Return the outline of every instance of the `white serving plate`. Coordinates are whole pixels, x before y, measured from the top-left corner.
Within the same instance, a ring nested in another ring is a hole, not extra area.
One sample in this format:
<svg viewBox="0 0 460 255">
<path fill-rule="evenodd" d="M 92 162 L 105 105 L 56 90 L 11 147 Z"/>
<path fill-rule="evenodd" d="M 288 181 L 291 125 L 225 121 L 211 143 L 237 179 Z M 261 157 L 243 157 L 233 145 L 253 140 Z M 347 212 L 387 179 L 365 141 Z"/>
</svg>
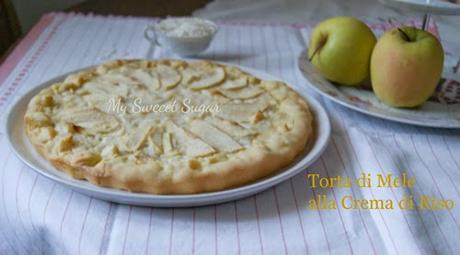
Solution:
<svg viewBox="0 0 460 255">
<path fill-rule="evenodd" d="M 428 127 L 445 128 L 460 128 L 460 104 L 444 104 L 428 101 L 420 107 L 415 109 L 405 109 L 393 108 L 386 105 L 379 101 L 372 91 L 346 86 L 336 86 L 322 76 L 308 60 L 306 49 L 300 55 L 298 59 L 298 66 L 301 72 L 308 81 L 310 86 L 319 93 L 329 99 L 346 107 L 376 117 L 402 123 Z"/>
<path fill-rule="evenodd" d="M 382 3 L 393 7 L 398 8 L 427 13 L 443 15 L 460 15 L 460 4 L 456 4 L 445 1 L 439 0 L 432 0 L 428 2 L 425 0 L 378 0 Z"/>
<path fill-rule="evenodd" d="M 133 193 L 125 191 L 95 186 L 86 181 L 77 180 L 58 170 L 38 154 L 26 136 L 24 130 L 23 119 L 29 100 L 41 90 L 56 82 L 61 81 L 70 73 L 68 73 L 41 84 L 29 90 L 12 103 L 7 113 L 6 124 L 6 131 L 7 139 L 10 144 L 13 151 L 25 164 L 40 174 L 48 178 L 66 186 L 78 192 L 100 199 L 121 203 L 135 205 L 163 207 L 183 207 L 198 206 L 221 203 L 242 198 L 258 193 L 286 180 L 303 171 L 317 159 L 324 150 L 328 143 L 331 131 L 330 123 L 326 111 L 317 101 L 307 94 L 297 90 L 306 100 L 314 114 L 316 126 L 316 136 L 311 148 L 308 152 L 302 153 L 294 163 L 270 176 L 253 183 L 243 186 L 222 191 L 190 195 L 158 195 L 138 193 Z M 271 80 L 281 80 L 266 73 L 256 70 L 240 66 L 236 66 L 262 79 Z M 71 72 L 76 72 L 81 70 Z"/>
</svg>

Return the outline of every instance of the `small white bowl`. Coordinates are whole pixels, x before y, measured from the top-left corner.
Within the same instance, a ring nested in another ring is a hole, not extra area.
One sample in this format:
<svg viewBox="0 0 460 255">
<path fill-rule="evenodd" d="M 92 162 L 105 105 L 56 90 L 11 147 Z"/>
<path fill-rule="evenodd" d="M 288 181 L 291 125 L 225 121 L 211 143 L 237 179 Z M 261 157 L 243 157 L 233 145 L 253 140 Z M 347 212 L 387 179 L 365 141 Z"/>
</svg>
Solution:
<svg viewBox="0 0 460 255">
<path fill-rule="evenodd" d="M 167 32 L 160 29 L 155 25 L 157 24 L 148 25 L 145 30 L 144 33 L 145 38 L 153 44 L 154 44 L 167 49 L 175 53 L 180 56 L 187 57 L 193 56 L 198 54 L 202 52 L 208 48 L 211 42 L 218 30 L 217 24 L 209 20 L 199 19 L 211 27 L 211 32 L 204 35 L 190 36 L 186 36 L 182 37 L 173 35 L 168 35 Z"/>
</svg>

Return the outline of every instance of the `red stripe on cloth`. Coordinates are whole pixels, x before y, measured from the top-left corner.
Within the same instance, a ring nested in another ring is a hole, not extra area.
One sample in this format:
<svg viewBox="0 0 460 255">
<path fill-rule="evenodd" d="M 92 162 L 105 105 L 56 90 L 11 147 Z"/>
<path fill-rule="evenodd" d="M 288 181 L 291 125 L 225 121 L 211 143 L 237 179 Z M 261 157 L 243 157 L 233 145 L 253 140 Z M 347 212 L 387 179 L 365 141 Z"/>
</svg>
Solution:
<svg viewBox="0 0 460 255">
<path fill-rule="evenodd" d="M 331 254 L 331 247 L 330 243 L 326 229 L 325 224 L 324 224 L 322 215 L 321 210 L 317 210 L 317 211 L 321 225 L 322 230 L 327 246 L 328 254 Z M 313 187 L 311 187 L 311 192 L 312 190 L 313 197 L 317 197 L 317 195 Z"/>
<path fill-rule="evenodd" d="M 441 163 L 441 161 L 433 148 L 433 147 L 427 135 L 425 137 L 428 143 L 430 150 L 436 161 L 441 170 L 445 173 L 448 178 L 448 179 L 455 190 L 458 196 L 460 196 L 460 193 L 458 189 L 456 184 L 451 176 Z"/>
<path fill-rule="evenodd" d="M 302 220 L 299 208 L 299 203 L 298 203 L 296 195 L 293 184 L 293 178 L 290 178 L 289 181 L 290 181 L 291 193 L 294 200 L 297 213 L 298 219 L 300 226 L 302 234 L 304 246 L 307 255 L 310 255 L 308 247 L 305 233 L 303 225 L 303 220 Z"/>
<path fill-rule="evenodd" d="M 417 156 L 424 167 L 429 174 L 432 180 L 435 185 L 436 189 L 439 193 L 441 197 L 441 199 L 445 200 L 444 196 L 438 184 L 437 180 L 434 176 L 428 165 L 423 158 L 419 152 L 419 150 L 414 141 L 413 136 L 414 135 L 410 135 L 410 140 Z M 447 210 L 458 229 L 460 229 L 460 225 L 459 223 L 450 210 Z"/>
<path fill-rule="evenodd" d="M 56 15 L 52 14 L 47 14 L 41 17 L 39 21 L 27 34 L 20 42 L 17 46 L 0 67 L 0 86 L 1 86 L 10 73 L 20 61 L 43 31 L 45 30 L 54 19 Z"/>
<path fill-rule="evenodd" d="M 65 219 L 66 218 L 69 206 L 73 199 L 74 195 L 74 190 L 71 190 L 71 192 L 66 204 L 64 211 L 63 216 L 60 222 L 60 236 L 59 240 L 62 241 L 64 240 L 63 233 L 63 227 Z"/>
<path fill-rule="evenodd" d="M 290 27 L 299 29 L 309 27 L 310 25 L 309 23 L 297 22 L 274 22 L 258 21 L 254 20 L 252 21 L 218 21 L 217 24 L 222 25 L 230 26 L 245 27 L 249 27 L 251 26 L 258 27 L 262 26 L 267 27 Z"/>
<path fill-rule="evenodd" d="M 151 233 L 152 221 L 153 208 L 150 208 L 149 221 L 149 226 L 147 236 L 147 240 L 146 244 L 145 255 L 148 255 L 149 249 L 148 250 L 149 246 L 150 238 Z"/>
<path fill-rule="evenodd" d="M 88 213 L 89 215 L 89 210 L 90 210 L 93 199 L 92 197 L 91 197 L 87 207 L 85 211 L 85 216 L 84 214 L 82 225 L 80 231 L 78 243 L 78 254 L 81 254 L 81 246 L 83 235 L 84 229 L 85 231 L 85 226 L 87 221 Z"/>
<path fill-rule="evenodd" d="M 24 67 L 19 74 L 9 86 L 10 87 L 6 90 L 8 91 L 2 94 L 4 95 L 0 95 L 0 107 L 7 102 L 7 101 L 9 97 L 12 93 L 20 84 L 24 76 L 35 63 L 46 48 L 50 41 L 57 31 L 60 25 L 68 18 L 72 16 L 73 16 L 73 14 L 69 14 L 64 17 L 59 23 L 54 26 L 52 30 L 48 35 L 43 42 L 37 49 Z M 21 60 L 25 53 L 25 51 L 23 55 L 21 55 Z"/>
<path fill-rule="evenodd" d="M 176 209 L 172 208 L 171 217 L 170 233 L 169 240 L 169 250 L 168 254 L 170 255 L 174 253 L 172 253 L 173 245 L 173 232 L 174 228 L 175 214 L 175 210 Z"/>
<path fill-rule="evenodd" d="M 103 251 L 104 242 L 104 238 L 107 234 L 108 228 L 110 217 L 112 210 L 112 209 L 114 205 L 115 204 L 111 203 L 109 205 L 109 209 L 107 213 L 107 216 L 105 221 L 103 234 L 102 236 L 98 254 L 101 255 Z"/>
<path fill-rule="evenodd" d="M 366 136 L 365 139 L 367 142 L 375 159 L 380 169 L 383 170 L 383 163 L 381 163 L 378 156 L 377 155 L 378 152 L 374 150 L 372 146 L 371 145 L 371 141 L 370 141 L 368 136 Z M 417 239 L 417 235 L 413 232 L 410 226 L 411 226 L 408 219 L 407 218 L 405 213 L 401 209 L 401 213 L 407 225 L 407 227 L 409 231 L 415 240 Z M 398 198 L 395 191 L 394 192 L 393 187 L 390 187 L 390 190 L 395 200 L 396 199 L 397 201 Z M 381 174 L 382 174 L 384 178 L 387 178 L 387 176 L 382 170 Z M 408 190 L 410 196 L 411 195 L 412 197 L 413 194 L 411 190 Z M 415 242 L 415 245 L 420 249 L 417 242 Z M 382 141 L 379 137 L 378 139 L 380 140 L 381 144 L 383 144 L 383 139 Z"/>
<path fill-rule="evenodd" d="M 240 235 L 239 222 L 238 211 L 237 204 L 234 200 L 234 208 L 236 229 L 237 231 L 237 242 L 238 254 L 241 254 L 241 250 Z"/>
<path fill-rule="evenodd" d="M 0 211 L 2 211 L 5 215 L 7 222 L 11 222 L 11 220 L 6 209 L 5 188 L 5 174 L 7 170 L 6 167 L 9 161 L 12 154 L 12 152 L 10 151 L 3 162 L 3 166 L 1 169 L 2 173 L 0 178 L 1 182 L 1 191 L 2 207 Z M 5 237 L 6 243 L 14 250 L 19 247 L 14 245 L 15 242 L 13 240 L 13 244 L 10 243 L 6 236 Z M 10 231 L 13 233 L 15 239 L 17 240 L 21 240 L 16 233 L 17 229 L 14 229 L 14 231 Z M 28 247 L 21 243 L 21 248 L 25 250 L 23 251 L 29 252 Z M 1 233 L 4 234 L 4 232 Z"/>
<path fill-rule="evenodd" d="M 403 148 L 402 144 L 400 144 L 396 138 L 396 136 L 393 132 L 393 139 L 395 144 L 400 151 L 403 156 L 404 161 L 405 163 L 404 164 L 409 174 L 414 175 L 413 173 L 408 166 L 409 162 L 407 155 L 403 152 L 402 148 Z M 447 245 L 447 247 L 450 251 L 450 254 L 453 254 L 449 243 L 441 227 L 436 218 L 435 212 L 431 211 L 431 213 L 435 223 L 439 230 Z M 429 233 L 432 233 L 433 231 L 428 232 L 427 228 L 423 220 L 423 218 L 420 214 L 420 210 L 416 210 L 416 211 L 419 216 L 420 220 L 422 223 L 425 230 L 426 235 L 432 245 L 434 251 L 436 251 L 436 247 L 434 246 L 430 236 Z M 420 189 L 420 193 L 422 192 Z"/>
<path fill-rule="evenodd" d="M 261 252 L 262 255 L 264 254 L 264 247 L 262 238 L 261 234 L 260 221 L 260 216 L 257 204 L 257 194 L 252 197 L 255 199 L 253 199 L 255 210 L 257 223 L 257 227 L 259 239 Z"/>
<path fill-rule="evenodd" d="M 410 168 L 408 166 L 408 159 L 406 155 L 402 149 L 402 145 L 397 142 L 395 134 L 393 132 L 393 140 L 396 146 L 395 148 L 398 148 L 401 154 L 399 155 L 403 155 L 403 159 L 402 163 L 397 164 L 398 168 L 401 169 L 407 169 L 408 173 L 412 175 L 414 175 L 414 174 L 410 172 Z M 419 210 L 415 210 L 420 221 L 421 222 L 426 236 L 429 241 L 434 253 L 436 253 L 436 249 L 427 230 L 426 225 L 422 216 Z M 381 139 L 379 139 L 380 142 L 385 150 L 387 155 L 390 157 L 391 153 L 388 147 L 386 146 L 385 145 Z M 436 220 L 434 213 L 432 212 L 433 218 Z M 412 192 L 408 193 L 412 195 L 414 193 Z M 441 233 L 442 233 L 442 229 L 439 229 Z M 415 187 L 414 192 L 417 192 Z M 421 189 L 420 192 L 422 192 Z M 417 202 L 416 205 L 417 207 Z"/>
<path fill-rule="evenodd" d="M 128 235 L 129 227 L 130 227 L 131 217 L 133 207 L 131 206 L 129 206 L 129 209 L 127 222 L 124 234 L 125 234 L 123 239 L 122 254 L 125 254 L 126 243 Z"/>
<path fill-rule="evenodd" d="M 350 250 L 350 254 L 354 254 L 353 249 L 348 232 L 340 209 L 337 209 L 337 212 L 339 216 L 340 221 L 345 234 L 348 245 Z M 327 178 L 330 178 L 329 171 L 326 165 L 322 156 L 320 157 L 320 161 L 326 174 Z M 333 195 L 334 200 L 337 201 L 337 197 L 335 193 L 335 189 L 334 186 L 331 190 Z M 375 250 L 374 249 L 374 254 L 376 254 Z M 361 213 L 360 216 L 361 218 Z M 363 222 L 364 224 L 364 219 Z"/>
<path fill-rule="evenodd" d="M 285 254 L 288 254 L 287 242 L 286 241 L 283 225 L 282 220 L 281 212 L 280 208 L 277 194 L 276 190 L 276 186 L 272 188 L 273 194 L 275 200 L 276 208 L 278 216 L 281 233 L 284 247 Z"/>
<path fill-rule="evenodd" d="M 15 193 L 15 201 L 16 207 L 17 217 L 19 220 L 21 227 L 25 232 L 28 238 L 32 238 L 32 237 L 26 226 L 23 218 L 21 215 L 21 211 L 22 211 L 19 207 L 19 189 L 22 177 L 25 171 L 24 172 L 25 165 L 23 165 L 20 170 L 16 184 Z M 34 250 L 34 251 L 38 248 L 34 245 L 30 245 L 30 248 Z"/>
<path fill-rule="evenodd" d="M 196 254 L 195 253 L 195 238 L 196 232 L 195 228 L 196 222 L 196 210 L 197 209 L 193 208 L 193 212 L 192 219 L 193 217 L 192 233 L 192 255 Z"/>
<path fill-rule="evenodd" d="M 380 216 L 389 236 L 391 242 L 395 250 L 395 254 L 400 254 L 396 245 L 393 239 L 393 237 L 383 215 L 381 211 L 378 211 Z M 344 133 L 348 136 L 348 142 L 351 148 L 352 148 L 352 152 L 355 159 L 356 159 L 360 169 L 364 169 L 361 162 L 358 157 L 357 155 L 358 155 L 356 151 L 351 142 L 351 138 L 347 132 Z M 343 169 L 346 169 L 345 165 L 345 161 L 340 152 L 335 140 L 332 136 L 331 140 L 335 150 L 340 160 Z M 371 189 L 370 192 L 372 196 L 375 200 L 375 196 Z M 342 123 L 345 123 L 342 117 L 340 118 Z M 355 177 L 352 171 L 350 176 L 354 176 L 356 179 L 356 175 Z M 352 188 L 351 192 L 352 191 L 353 196 L 354 196 L 354 192 Z M 363 219 L 363 223 L 364 225 L 364 221 Z"/>
</svg>

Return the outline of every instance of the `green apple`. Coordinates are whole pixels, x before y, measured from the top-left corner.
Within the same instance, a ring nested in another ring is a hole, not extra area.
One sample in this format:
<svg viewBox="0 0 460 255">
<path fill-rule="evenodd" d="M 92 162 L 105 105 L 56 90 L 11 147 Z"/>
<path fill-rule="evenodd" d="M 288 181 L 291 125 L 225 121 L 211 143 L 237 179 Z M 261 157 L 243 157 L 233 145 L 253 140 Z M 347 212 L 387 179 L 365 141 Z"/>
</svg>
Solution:
<svg viewBox="0 0 460 255">
<path fill-rule="evenodd" d="M 328 19 L 322 22 L 315 27 L 311 35 L 308 52 L 311 63 L 316 67 L 325 78 L 334 82 L 344 85 L 357 85 L 369 77 L 369 67 L 371 54 L 376 42 L 375 36 L 368 26 L 359 20 L 352 17 L 345 17 L 341 16 Z"/>
<path fill-rule="evenodd" d="M 393 107 L 415 107 L 424 103 L 433 93 L 441 77 L 443 66 L 444 51 L 441 44 L 437 38 L 430 33 L 413 27 L 402 27 L 389 30 L 380 38 L 375 47 L 371 59 L 371 79 L 374 92 L 381 101 Z"/>
</svg>

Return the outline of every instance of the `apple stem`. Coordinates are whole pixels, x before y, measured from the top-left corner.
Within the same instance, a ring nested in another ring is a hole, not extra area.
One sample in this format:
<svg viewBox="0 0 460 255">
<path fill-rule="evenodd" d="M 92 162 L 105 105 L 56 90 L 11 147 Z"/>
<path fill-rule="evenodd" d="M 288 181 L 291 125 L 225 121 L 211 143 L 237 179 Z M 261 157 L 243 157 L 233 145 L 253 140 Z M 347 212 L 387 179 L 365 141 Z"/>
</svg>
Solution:
<svg viewBox="0 0 460 255">
<path fill-rule="evenodd" d="M 406 32 L 405 32 L 400 28 L 398 28 L 398 31 L 401 32 L 406 40 L 406 41 L 410 42 L 411 41 L 409 36 L 408 36 Z"/>
</svg>

